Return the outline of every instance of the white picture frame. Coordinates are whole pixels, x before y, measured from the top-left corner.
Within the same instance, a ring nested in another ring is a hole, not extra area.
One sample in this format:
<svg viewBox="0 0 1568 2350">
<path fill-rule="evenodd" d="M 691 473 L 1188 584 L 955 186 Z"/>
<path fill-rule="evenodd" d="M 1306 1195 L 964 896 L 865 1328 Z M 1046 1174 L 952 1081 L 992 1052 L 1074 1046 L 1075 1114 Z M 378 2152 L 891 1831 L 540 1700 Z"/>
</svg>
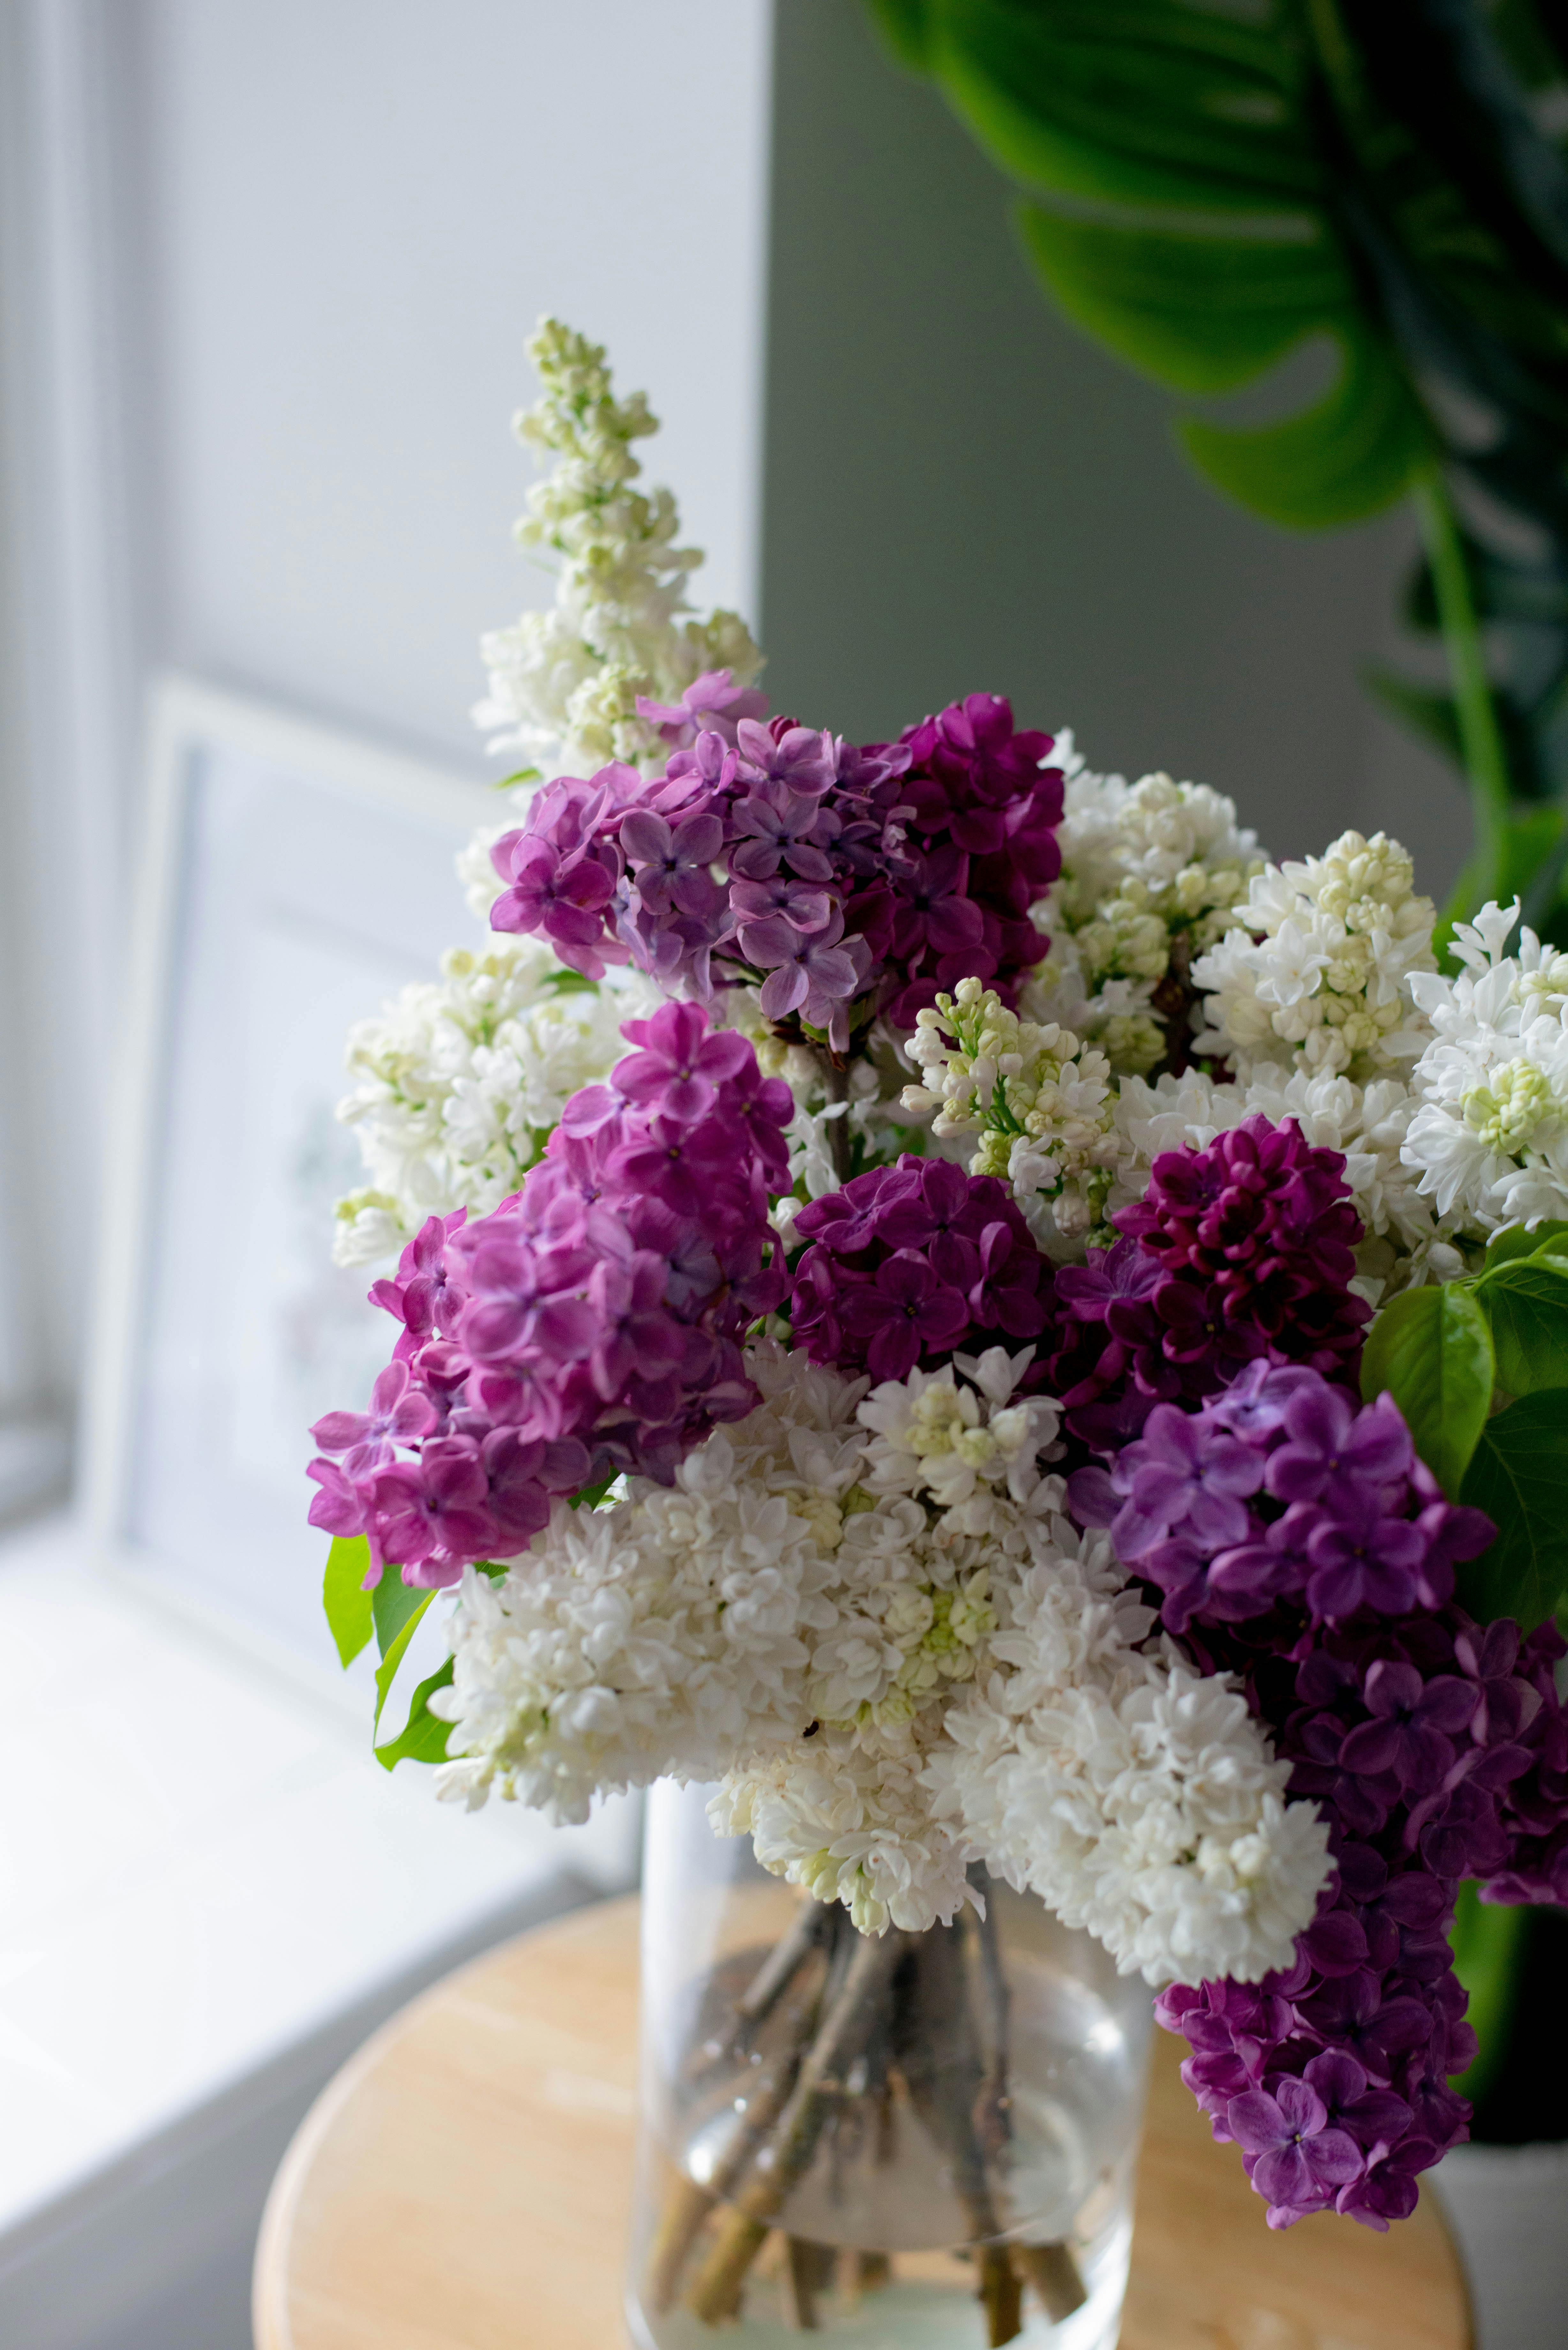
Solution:
<svg viewBox="0 0 1568 2350">
<path fill-rule="evenodd" d="M 300 1420 L 294 1491 L 276 1473 L 280 1375 L 267 1351 L 299 1266 L 310 1265 L 322 1300 L 362 1337 L 365 1368 L 389 1356 L 393 1329 L 362 1303 L 379 1265 L 346 1275 L 331 1266 L 329 1191 L 361 1183 L 354 1135 L 330 1118 L 347 1030 L 409 979 L 435 976 L 440 950 L 483 936 L 465 904 L 452 860 L 477 826 L 500 820 L 493 790 L 184 675 L 158 679 L 148 707 L 146 840 L 133 911 L 130 979 L 115 1066 L 83 1457 L 83 1508 L 100 1563 L 149 1596 L 361 1713 L 363 1673 L 337 1677 L 318 1601 L 326 1537 L 306 1524 L 308 1419 Z M 275 1125 L 301 1106 L 321 1134 L 331 1122 L 334 1164 L 314 1231 L 299 1230 L 286 1264 L 275 1260 L 281 1221 L 301 1204 L 279 1201 L 280 1167 L 298 1139 Z M 269 1255 L 267 1277 L 248 1310 L 238 1291 Z M 317 1388 L 322 1410 L 355 1399 Z"/>
<path fill-rule="evenodd" d="M 223 1315 L 256 1233 L 278 1231 L 279 1153 L 248 1149 L 216 1102 L 191 1098 L 213 1066 L 213 1027 L 184 1017 L 220 947 L 231 982 L 249 968 L 252 1020 L 225 1039 L 221 1080 L 231 1104 L 271 1085 L 339 1139 L 338 1181 L 317 1187 L 296 1238 L 298 1261 L 351 1319 L 362 1391 L 391 1354 L 395 1326 L 368 1306 L 365 1291 L 391 1263 L 344 1273 L 332 1266 L 329 1191 L 361 1186 L 357 1139 L 331 1113 L 347 1085 L 342 1065 L 348 1029 L 410 980 L 435 978 L 442 951 L 486 937 L 465 900 L 453 860 L 477 827 L 505 820 L 494 789 L 188 676 L 158 678 L 148 703 L 144 847 L 133 908 L 129 981 L 115 1062 L 81 1462 L 80 1505 L 92 1563 L 127 1594 L 327 1713 L 369 1762 L 374 1653 L 338 1671 L 319 1598 L 328 1538 L 308 1523 L 309 1419 L 359 1399 L 334 1376 L 286 1421 L 287 1461 L 211 1463 L 204 1499 L 182 1529 L 157 1497 L 156 1451 L 169 1438 L 166 1363 L 171 1346 L 195 1349 L 194 1388 L 210 1429 L 233 1407 L 244 1371 L 253 1393 L 267 1393 L 265 1315 L 248 1321 L 249 1366 L 223 1352 Z M 554 1831 L 534 1814 L 505 1807 L 520 1851 L 548 1852 L 557 1865 L 607 1892 L 637 1881 L 641 1798 L 607 1798 L 584 1826 Z M 244 827 L 206 825 L 223 796 L 267 792 L 296 818 L 311 805 L 322 821 L 311 840 L 285 837 L 270 862 Z M 284 970 L 324 962 L 330 981 L 301 1025 L 286 1001 L 281 1023 L 256 967 L 275 917 L 290 931 Z M 444 1643 L 430 1623 L 411 1644 L 388 1702 L 384 1737 Z M 288 1129 L 264 1100 L 259 1130 L 287 1157 Z M 287 1604 L 268 1609 L 246 1585 L 279 1576 Z M 186 1276 L 171 1287 L 167 1277 L 171 1223 Z M 212 1168 L 234 1195 L 213 1191 Z"/>
</svg>

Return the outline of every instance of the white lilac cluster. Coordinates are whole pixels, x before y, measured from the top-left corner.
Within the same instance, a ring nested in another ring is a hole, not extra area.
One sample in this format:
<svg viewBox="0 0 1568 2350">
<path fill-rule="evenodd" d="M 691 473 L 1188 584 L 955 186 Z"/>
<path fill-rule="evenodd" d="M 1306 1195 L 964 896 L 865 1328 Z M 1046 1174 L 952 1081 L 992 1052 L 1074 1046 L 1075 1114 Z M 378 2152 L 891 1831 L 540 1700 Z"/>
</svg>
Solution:
<svg viewBox="0 0 1568 2350">
<path fill-rule="evenodd" d="M 1412 858 L 1386 835 L 1346 831 L 1321 857 L 1267 868 L 1254 876 L 1225 936 L 1192 965 L 1193 983 L 1208 998 L 1195 1051 L 1225 1060 L 1241 1082 L 1262 1064 L 1304 1070 L 1314 1075 L 1345 1075 L 1357 1084 L 1407 1071 L 1430 1035 L 1411 994 L 1413 976 L 1435 970 L 1433 901 L 1415 892 Z"/>
<path fill-rule="evenodd" d="M 1023 1011 L 1040 1022 L 1054 1021 L 1100 1047 L 1116 1073 L 1144 1074 L 1164 1057 L 1169 1010 L 1156 999 L 1173 972 L 1179 982 L 1193 958 L 1220 939 L 1262 862 L 1254 833 L 1237 825 L 1234 803 L 1210 788 L 1156 774 L 1129 785 L 1121 775 L 1102 776 L 1085 769 L 1067 732 L 1059 737 L 1056 754 L 1067 773 L 1064 818 L 1058 833 L 1064 858 L 1061 877 L 1034 916 L 1053 940 L 1052 951 L 1024 993 Z"/>
<path fill-rule="evenodd" d="M 972 1898 L 967 1872 L 977 1860 L 1095 1926 L 1123 1967 L 1158 1981 L 1261 1973 L 1285 1961 L 1328 1874 L 1325 1838 L 1311 1806 L 1283 1804 L 1284 1773 L 1229 1681 L 1201 1679 L 1150 1638 L 1152 1613 L 1128 1594 L 1106 1537 L 1075 1531 L 1051 1465 L 1057 1407 L 1016 1392 L 1029 1357 L 999 1350 L 872 1389 L 763 1341 L 749 1356 L 762 1405 L 689 1454 L 669 1489 L 641 1484 L 607 1510 L 557 1508 L 550 1525 L 496 1583 L 469 1569 L 452 1623 L 453 1681 L 430 1703 L 452 1726 L 440 1792 L 474 1805 L 493 1790 L 574 1821 L 597 1791 L 646 1784 L 660 1775 L 723 1782 L 712 1810 L 722 1829 L 751 1835 L 766 1866 L 849 1910 L 860 1930 L 921 1929 Z"/>
<path fill-rule="evenodd" d="M 1464 967 L 1453 981 L 1426 971 L 1411 982 L 1416 1002 L 1433 1033 L 1414 1073 L 1415 1105 L 1403 1156 L 1442 1217 L 1459 1217 L 1486 1235 L 1512 1223 L 1568 1217 L 1568 954 L 1542 943 L 1528 927 L 1521 927 L 1515 954 L 1504 951 L 1521 915 L 1517 899 L 1508 910 L 1490 903 L 1470 925 L 1458 925 L 1453 950 Z"/>
<path fill-rule="evenodd" d="M 1259 865 L 1228 801 L 1202 787 L 1074 774 L 1068 786 L 1067 860 L 1046 923 L 1052 948 L 1013 1015 L 975 981 L 920 1016 L 920 1033 L 906 1045 L 924 1082 L 905 1089 L 902 1102 L 931 1132 L 972 1137 L 972 1171 L 1007 1178 L 1040 1245 L 1062 1257 L 1110 1237 L 1109 1219 L 1141 1194 L 1159 1152 L 1185 1146 L 1261 1115 L 1295 1122 L 1309 1143 L 1340 1151 L 1365 1233 L 1357 1284 L 1374 1305 L 1411 1283 L 1452 1277 L 1466 1269 L 1463 1243 L 1521 1214 L 1556 1212 L 1563 1124 L 1557 975 L 1568 968 L 1530 936 L 1501 980 L 1469 975 L 1452 986 L 1435 972 L 1433 909 L 1413 888 L 1411 858 L 1384 835 L 1342 835 L 1323 856 L 1280 867 Z M 1199 1057 L 1178 1072 L 1154 1076 L 1195 989 L 1204 992 L 1189 1048 Z M 1167 1024 L 1147 1051 L 1126 1024 L 1163 1003 Z"/>
<path fill-rule="evenodd" d="M 603 1077 L 624 1051 L 620 1022 L 657 1007 L 657 993 L 635 972 L 615 972 L 599 986 L 566 969 L 541 941 L 492 934 L 483 949 L 452 949 L 442 958 L 439 981 L 409 984 L 375 1016 L 357 1024 L 348 1039 L 347 1063 L 352 1084 L 337 1114 L 357 1130 L 369 1181 L 337 1203 L 334 1254 L 338 1264 L 359 1265 L 397 1252 L 430 1216 L 465 1207 L 472 1215 L 487 1214 L 514 1191 L 539 1156 L 571 1093 Z"/>
<path fill-rule="evenodd" d="M 1115 1080 L 1106 1054 L 1054 1021 L 1043 1024 L 1012 1014 L 980 980 L 969 977 L 917 1015 L 917 1030 L 905 1047 L 925 1080 L 903 1088 L 902 1107 L 929 1121 L 935 1137 L 978 1137 L 968 1171 L 1008 1180 L 1039 1245 L 1053 1257 L 1076 1253 L 1100 1224 L 1125 1146 L 1115 1127 Z"/>
<path fill-rule="evenodd" d="M 491 748 L 514 750 L 530 770 L 590 775 L 611 760 L 661 765 L 669 747 L 636 707 L 639 695 L 670 705 L 703 672 L 727 668 L 734 685 L 748 686 L 761 671 L 761 656 L 742 619 L 723 609 L 699 619 L 686 598 L 687 581 L 704 558 L 697 549 L 678 547 L 679 513 L 667 488 L 644 494 L 632 486 L 642 471 L 631 444 L 659 429 L 641 393 L 617 400 L 602 348 L 546 317 L 527 347 L 543 390 L 539 401 L 517 419 L 519 437 L 556 457 L 554 471 L 533 488 L 516 536 L 524 546 L 550 549 L 561 558 L 555 604 L 484 636 L 480 650 L 490 673 L 488 695 L 475 707 L 475 722 L 493 735 Z"/>
<path fill-rule="evenodd" d="M 1168 1637 L 1148 1640 L 1154 1615 L 1126 1591 L 1106 1536 L 1076 1536 L 1058 1523 L 1053 1556 L 1030 1565 L 1012 1594 L 1011 1627 L 990 1644 L 993 1669 L 948 1715 L 945 1740 L 929 1765 L 940 1816 L 955 1819 L 992 1871 L 1040 1897 L 1066 1925 L 1087 1929 L 1115 1955 L 1122 1972 L 1141 1971 L 1151 1983 L 1223 1976 L 1249 1981 L 1288 1963 L 1330 1871 L 1327 1827 L 1312 1804 L 1286 1802 L 1289 1764 L 1275 1760 L 1231 1677 L 1198 1675 Z"/>
</svg>

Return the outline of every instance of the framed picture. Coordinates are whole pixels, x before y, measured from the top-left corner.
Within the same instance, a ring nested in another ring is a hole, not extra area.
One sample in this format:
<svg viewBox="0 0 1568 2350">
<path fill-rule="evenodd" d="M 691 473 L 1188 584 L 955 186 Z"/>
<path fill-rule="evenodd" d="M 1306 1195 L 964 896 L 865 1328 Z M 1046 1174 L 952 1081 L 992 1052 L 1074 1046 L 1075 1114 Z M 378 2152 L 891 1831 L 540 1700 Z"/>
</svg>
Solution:
<svg viewBox="0 0 1568 2350">
<path fill-rule="evenodd" d="M 337 1120 L 348 1029 L 409 981 L 432 977 L 444 949 L 482 937 L 453 870 L 456 852 L 499 808 L 493 791 L 195 681 L 172 676 L 157 686 L 150 716 L 148 844 L 135 911 L 131 982 L 117 1064 L 85 1459 L 86 1509 L 99 1561 L 121 1582 L 325 1700 L 369 1762 L 372 1653 L 339 1673 L 320 1604 L 327 1537 L 308 1523 L 310 1425 L 329 1409 L 361 1406 L 390 1354 L 395 1326 L 365 1298 L 381 1265 L 343 1270 L 330 1261 L 334 1201 L 364 1181 L 354 1131 Z M 608 1891 L 636 1881 L 641 1799 L 611 1797 L 582 1828 L 552 1831 L 533 1813 L 507 1811 L 520 1848 L 549 1847 L 557 1863 Z M 430 1670 L 442 1641 L 433 1624 L 417 1637 L 398 1675 L 401 1690 Z"/>
<path fill-rule="evenodd" d="M 318 1598 L 326 1538 L 306 1523 L 309 1426 L 327 1409 L 363 1401 L 396 1333 L 365 1296 L 380 1266 L 345 1272 L 330 1262 L 333 1201 L 363 1182 L 355 1135 L 337 1119 L 347 1029 L 409 980 L 433 976 L 441 951 L 476 934 L 452 866 L 456 850 L 497 808 L 492 792 L 194 681 L 171 677 L 157 688 L 151 716 L 149 848 L 136 912 L 132 988 L 119 1064 L 87 1465 L 90 1520 L 118 1569 L 328 1686 L 337 1680 Z"/>
</svg>

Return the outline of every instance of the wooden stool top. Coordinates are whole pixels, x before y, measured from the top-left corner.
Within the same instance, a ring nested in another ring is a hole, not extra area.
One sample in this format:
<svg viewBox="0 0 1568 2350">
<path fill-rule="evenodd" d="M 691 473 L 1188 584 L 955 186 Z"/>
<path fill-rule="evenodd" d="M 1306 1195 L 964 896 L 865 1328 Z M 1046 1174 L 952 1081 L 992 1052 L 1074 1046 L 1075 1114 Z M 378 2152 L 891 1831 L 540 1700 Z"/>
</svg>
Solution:
<svg viewBox="0 0 1568 2350">
<path fill-rule="evenodd" d="M 333 2080 L 304 2123 L 275 2181 L 258 2243 L 254 2300 L 256 2350 L 615 2350 L 624 2340 L 621 2264 L 630 2196 L 636 2109 L 637 1901 L 603 1903 L 523 1936 L 454 1974 L 395 2017 Z M 1183 2043 L 1158 2031 L 1138 2181 L 1132 2272 L 1120 2350 L 1469 2350 L 1471 2329 L 1463 2277 L 1433 2195 L 1383 2236 L 1326 2214 L 1271 2233 L 1233 2147 L 1219 2147 L 1178 2075 Z"/>
</svg>

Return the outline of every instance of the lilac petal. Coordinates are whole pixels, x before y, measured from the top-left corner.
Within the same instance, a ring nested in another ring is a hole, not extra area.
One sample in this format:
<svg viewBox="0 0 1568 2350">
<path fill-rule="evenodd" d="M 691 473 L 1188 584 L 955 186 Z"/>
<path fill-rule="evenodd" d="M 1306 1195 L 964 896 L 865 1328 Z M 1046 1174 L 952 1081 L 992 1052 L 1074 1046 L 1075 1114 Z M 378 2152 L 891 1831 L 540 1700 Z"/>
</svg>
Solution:
<svg viewBox="0 0 1568 2350">
<path fill-rule="evenodd" d="M 760 993 L 760 1007 L 764 1017 L 773 1021 L 780 1021 L 805 1002 L 810 991 L 810 983 L 805 972 L 799 963 L 791 961 L 770 972 L 763 983 Z"/>
<path fill-rule="evenodd" d="M 670 856 L 674 845 L 670 828 L 661 816 L 640 808 L 630 813 L 621 822 L 618 837 L 628 853 L 639 863 L 660 863 Z"/>
</svg>

